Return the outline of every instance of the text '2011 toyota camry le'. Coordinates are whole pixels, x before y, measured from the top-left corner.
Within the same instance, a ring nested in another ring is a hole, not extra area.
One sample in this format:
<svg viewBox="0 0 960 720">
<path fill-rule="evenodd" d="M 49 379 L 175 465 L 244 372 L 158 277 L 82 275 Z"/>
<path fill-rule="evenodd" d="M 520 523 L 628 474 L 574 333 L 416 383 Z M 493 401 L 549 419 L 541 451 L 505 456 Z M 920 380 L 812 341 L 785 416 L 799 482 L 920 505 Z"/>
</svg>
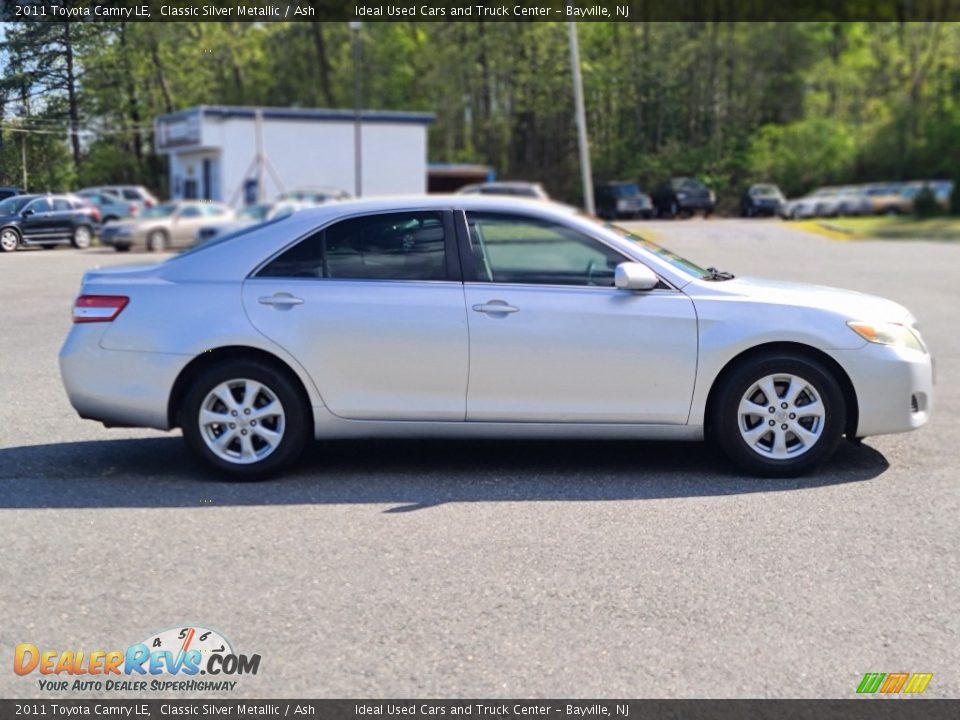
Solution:
<svg viewBox="0 0 960 720">
<path fill-rule="evenodd" d="M 850 291 L 742 278 L 694 264 L 626 232 L 551 203 L 459 195 L 345 202 L 306 210 L 216 240 L 156 265 L 92 270 L 85 275 L 59 361 L 67 392 L 79 415 L 113 426 L 181 428 L 188 446 L 206 463 L 237 478 L 261 477 L 291 465 L 310 438 L 459 436 L 464 437 L 574 437 L 715 440 L 734 463 L 752 474 L 796 476 L 828 457 L 840 439 L 914 430 L 928 421 L 932 400 L 932 360 L 908 310 L 890 301 Z"/>
</svg>

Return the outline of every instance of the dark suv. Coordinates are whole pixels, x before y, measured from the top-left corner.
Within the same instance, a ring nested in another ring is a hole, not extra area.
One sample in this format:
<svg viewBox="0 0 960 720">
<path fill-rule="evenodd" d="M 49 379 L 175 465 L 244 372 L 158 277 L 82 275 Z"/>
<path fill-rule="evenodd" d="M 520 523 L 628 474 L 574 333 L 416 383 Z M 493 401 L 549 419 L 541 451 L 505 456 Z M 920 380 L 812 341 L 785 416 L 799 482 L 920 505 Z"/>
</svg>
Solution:
<svg viewBox="0 0 960 720">
<path fill-rule="evenodd" d="M 10 197 L 15 196 L 20 194 L 20 190 L 15 187 L 2 186 L 4 187 L 0 187 L 0 201 Z"/>
<path fill-rule="evenodd" d="M 34 245 L 51 248 L 59 244 L 71 243 L 75 247 L 80 249 L 89 247 L 100 225 L 99 211 L 85 200 L 73 195 L 17 195 L 0 202 L 0 251 L 7 252 L 15 250 L 21 245 Z"/>
<path fill-rule="evenodd" d="M 658 216 L 672 218 L 678 215 L 688 216 L 698 211 L 702 211 L 706 217 L 711 215 L 715 208 L 715 194 L 701 182 L 695 178 L 685 177 L 675 177 L 658 187 L 653 194 L 653 200 Z"/>
<path fill-rule="evenodd" d="M 600 217 L 609 219 L 642 217 L 648 220 L 654 214 L 651 199 L 647 194 L 643 193 L 637 184 L 628 182 L 608 182 L 595 186 L 595 196 L 596 212 Z"/>
</svg>

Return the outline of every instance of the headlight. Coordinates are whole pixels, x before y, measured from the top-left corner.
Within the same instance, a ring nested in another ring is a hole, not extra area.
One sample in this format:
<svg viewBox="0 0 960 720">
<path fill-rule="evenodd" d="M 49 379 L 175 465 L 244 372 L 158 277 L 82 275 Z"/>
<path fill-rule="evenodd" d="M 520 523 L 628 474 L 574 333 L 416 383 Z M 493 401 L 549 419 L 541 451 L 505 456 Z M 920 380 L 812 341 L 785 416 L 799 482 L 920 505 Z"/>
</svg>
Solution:
<svg viewBox="0 0 960 720">
<path fill-rule="evenodd" d="M 857 321 L 848 321 L 847 325 L 861 337 L 870 342 L 896 347 L 903 347 L 925 352 L 923 345 L 915 331 L 905 325 L 894 323 L 876 323 Z"/>
</svg>

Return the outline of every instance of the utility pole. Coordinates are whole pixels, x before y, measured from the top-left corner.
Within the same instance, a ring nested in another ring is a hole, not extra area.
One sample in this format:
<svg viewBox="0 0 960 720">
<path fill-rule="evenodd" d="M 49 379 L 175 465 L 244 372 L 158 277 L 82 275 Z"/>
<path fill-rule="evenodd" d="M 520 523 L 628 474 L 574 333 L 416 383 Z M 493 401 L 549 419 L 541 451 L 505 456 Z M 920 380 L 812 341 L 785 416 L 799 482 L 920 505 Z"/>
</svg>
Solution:
<svg viewBox="0 0 960 720">
<path fill-rule="evenodd" d="M 352 32 L 354 88 L 354 149 L 355 183 L 355 197 L 360 198 L 362 194 L 362 114 L 361 55 L 362 51 L 360 33 L 362 23 L 358 21 L 352 21 L 348 23 Z"/>
<path fill-rule="evenodd" d="M 20 133 L 21 137 L 21 154 L 22 176 L 22 190 L 25 194 L 28 190 L 27 146 L 27 132 L 21 127 Z M 25 104 L 17 106 L 15 111 L 17 116 L 21 118 L 21 123 L 25 123 L 28 111 Z"/>
<path fill-rule="evenodd" d="M 255 114 L 255 132 L 256 152 L 255 157 L 256 167 L 255 174 L 257 185 L 257 194 L 256 198 L 257 204 L 262 204 L 265 198 L 264 177 L 264 171 L 265 159 L 263 151 L 263 113 L 262 108 L 257 107 Z"/>
<path fill-rule="evenodd" d="M 591 215 L 595 214 L 595 210 L 592 180 L 592 174 L 585 113 L 582 80 L 578 48 L 576 22 L 568 22 L 571 61 L 574 89 L 575 113 L 576 119 L 583 191 L 584 205 L 587 212 Z"/>
</svg>

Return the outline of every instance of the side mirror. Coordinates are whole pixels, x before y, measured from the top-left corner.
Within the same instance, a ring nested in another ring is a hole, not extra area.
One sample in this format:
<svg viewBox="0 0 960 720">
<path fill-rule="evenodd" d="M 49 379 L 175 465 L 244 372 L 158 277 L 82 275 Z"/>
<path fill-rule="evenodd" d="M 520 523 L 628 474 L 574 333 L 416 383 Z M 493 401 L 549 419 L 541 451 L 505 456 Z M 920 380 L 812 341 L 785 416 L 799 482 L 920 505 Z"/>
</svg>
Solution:
<svg viewBox="0 0 960 720">
<path fill-rule="evenodd" d="M 26 218 L 34 214 L 35 210 L 28 209 L 23 211 L 22 211 L 21 215 L 22 217 Z"/>
<path fill-rule="evenodd" d="M 615 285 L 617 289 L 646 291 L 655 288 L 659 283 L 659 278 L 652 270 L 642 263 L 634 262 L 625 262 L 616 266 L 615 273 Z"/>
</svg>

